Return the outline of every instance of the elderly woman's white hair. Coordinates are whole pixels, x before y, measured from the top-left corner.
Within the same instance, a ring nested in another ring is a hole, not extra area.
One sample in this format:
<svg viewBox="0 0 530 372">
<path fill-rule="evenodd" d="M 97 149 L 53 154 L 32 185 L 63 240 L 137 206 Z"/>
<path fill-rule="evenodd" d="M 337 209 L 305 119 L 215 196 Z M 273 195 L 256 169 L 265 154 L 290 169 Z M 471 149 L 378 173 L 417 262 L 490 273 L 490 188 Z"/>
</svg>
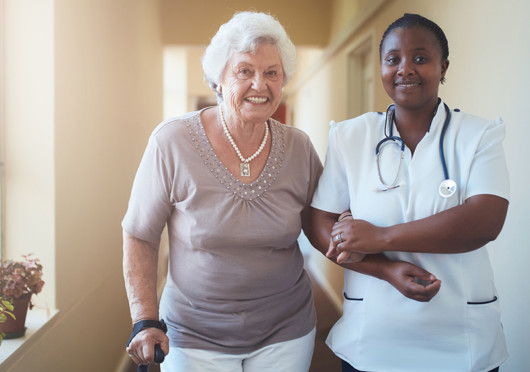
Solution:
<svg viewBox="0 0 530 372">
<path fill-rule="evenodd" d="M 217 89 L 228 61 L 234 52 L 241 53 L 255 53 L 256 48 L 260 43 L 267 42 L 276 46 L 281 55 L 284 73 L 284 85 L 292 78 L 295 69 L 296 49 L 281 24 L 273 16 L 263 13 L 246 11 L 237 13 L 226 23 L 222 25 L 212 39 L 202 59 L 202 64 L 206 79 L 214 92 L 218 95 L 218 99 L 223 100 Z"/>
</svg>

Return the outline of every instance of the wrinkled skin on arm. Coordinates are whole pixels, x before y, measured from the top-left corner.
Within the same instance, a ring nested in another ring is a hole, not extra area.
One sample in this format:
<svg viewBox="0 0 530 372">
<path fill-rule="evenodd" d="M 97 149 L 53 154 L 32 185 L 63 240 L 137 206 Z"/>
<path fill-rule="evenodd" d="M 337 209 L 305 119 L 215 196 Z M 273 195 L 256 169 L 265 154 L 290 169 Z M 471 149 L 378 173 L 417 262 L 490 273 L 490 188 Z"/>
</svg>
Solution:
<svg viewBox="0 0 530 372">
<path fill-rule="evenodd" d="M 148 319 L 159 320 L 156 285 L 157 279 L 158 254 L 159 242 L 149 242 L 138 239 L 124 232 L 123 237 L 123 268 L 125 284 L 130 308 L 132 323 Z M 162 330 L 155 328 L 148 328 L 138 333 L 133 339 L 127 349 L 128 354 L 136 364 L 154 364 L 154 346 L 159 343 L 165 355 L 169 353 L 169 340 Z"/>
</svg>

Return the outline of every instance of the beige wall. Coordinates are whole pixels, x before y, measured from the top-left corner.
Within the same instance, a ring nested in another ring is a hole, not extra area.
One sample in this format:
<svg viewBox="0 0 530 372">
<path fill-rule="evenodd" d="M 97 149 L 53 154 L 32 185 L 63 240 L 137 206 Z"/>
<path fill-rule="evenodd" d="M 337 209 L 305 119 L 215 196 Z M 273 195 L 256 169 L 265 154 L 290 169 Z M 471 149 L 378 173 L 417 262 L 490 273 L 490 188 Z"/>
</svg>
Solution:
<svg viewBox="0 0 530 372">
<path fill-rule="evenodd" d="M 295 125 L 309 132 L 320 154 L 325 150 L 329 120 L 344 120 L 349 98 L 346 89 L 347 73 L 346 66 L 347 52 L 357 43 L 371 33 L 378 35 L 374 48 L 378 45 L 380 36 L 389 23 L 406 12 L 420 13 L 436 21 L 446 32 L 449 42 L 451 61 L 447 76 L 447 84 L 440 89 L 440 95 L 450 106 L 491 119 L 501 115 L 506 122 L 507 133 L 505 148 L 511 181 L 511 203 L 505 227 L 499 238 L 491 244 L 490 251 L 501 301 L 503 323 L 511 356 L 502 368 L 503 372 L 519 372 L 527 369 L 530 364 L 530 357 L 525 349 L 530 342 L 530 294 L 525 288 L 523 277 L 530 259 L 530 233 L 528 227 L 530 204 L 525 188 L 530 181 L 527 171 L 528 167 L 524 150 L 527 146 L 526 139 L 530 137 L 526 104 L 529 96 L 530 72 L 525 66 L 530 54 L 527 14 L 530 10 L 530 3 L 522 0 L 512 0 L 501 3 L 493 0 L 448 0 L 441 2 L 418 0 L 394 0 L 388 2 L 378 14 L 352 33 L 347 43 L 334 55 L 330 57 L 305 81 L 289 92 L 289 101 L 295 108 Z M 310 259 L 321 271 L 327 274 L 336 297 L 341 298 L 342 279 L 316 252 Z M 379 64 L 374 66 L 378 82 L 375 91 L 375 110 L 384 110 L 389 102 L 379 82 Z"/>
<path fill-rule="evenodd" d="M 330 17 L 331 9 L 330 2 L 321 0 L 271 0 L 265 1 L 231 0 L 197 0 L 191 1 L 159 0 L 163 8 L 162 12 L 164 43 L 168 45 L 207 45 L 221 24 L 229 20 L 235 11 L 255 10 L 269 13 L 276 16 L 286 29 L 295 44 L 311 46 L 325 46 L 329 39 Z"/>
<path fill-rule="evenodd" d="M 10 163 L 6 191 L 6 236 L 7 252 L 45 249 L 46 291 L 56 293 L 45 297 L 59 309 L 59 314 L 47 330 L 3 365 L 2 371 L 115 371 L 122 357 L 131 326 L 121 270 L 121 219 L 125 211 L 133 177 L 150 132 L 162 118 L 162 46 L 157 2 L 137 0 L 93 0 L 89 1 L 51 0 L 6 0 L 6 13 L 19 16 L 14 24 L 6 24 L 8 45 L 16 51 L 6 68 L 8 96 L 13 98 L 6 110 L 6 143 L 17 143 L 17 148 L 8 146 L 6 158 Z M 23 39 L 17 38 L 29 30 L 33 33 Z"/>
</svg>

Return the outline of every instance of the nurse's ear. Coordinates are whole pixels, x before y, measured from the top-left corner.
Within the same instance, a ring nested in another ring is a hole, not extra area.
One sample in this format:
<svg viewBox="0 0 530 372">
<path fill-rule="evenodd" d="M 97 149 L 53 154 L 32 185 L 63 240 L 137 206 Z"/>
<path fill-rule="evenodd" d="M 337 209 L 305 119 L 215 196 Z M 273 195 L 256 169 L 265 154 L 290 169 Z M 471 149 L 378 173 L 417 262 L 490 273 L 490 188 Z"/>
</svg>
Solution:
<svg viewBox="0 0 530 372">
<path fill-rule="evenodd" d="M 446 59 L 442 62 L 442 67 L 441 74 L 442 76 L 440 80 L 441 84 L 444 84 L 446 81 L 445 75 L 449 66 L 449 61 L 450 60 Z"/>
</svg>

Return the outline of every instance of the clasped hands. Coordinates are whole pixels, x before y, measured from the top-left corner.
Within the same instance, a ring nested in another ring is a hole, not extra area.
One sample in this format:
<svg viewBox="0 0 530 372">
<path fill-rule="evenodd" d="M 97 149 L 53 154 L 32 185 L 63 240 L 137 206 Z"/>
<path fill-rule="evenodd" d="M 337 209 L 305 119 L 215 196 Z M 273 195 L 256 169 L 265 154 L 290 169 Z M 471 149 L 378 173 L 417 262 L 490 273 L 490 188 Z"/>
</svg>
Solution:
<svg viewBox="0 0 530 372">
<path fill-rule="evenodd" d="M 338 264 L 361 262 L 367 254 L 381 253 L 383 251 L 378 243 L 379 238 L 378 231 L 379 228 L 363 220 L 355 220 L 352 216 L 351 212 L 348 211 L 341 214 L 337 221 L 332 228 L 330 241 L 328 250 L 325 257 L 331 258 L 335 258 Z"/>
<path fill-rule="evenodd" d="M 406 297 L 421 302 L 428 302 L 437 294 L 441 287 L 441 281 L 434 275 L 420 267 L 405 261 L 392 261 L 382 255 L 377 254 L 385 251 L 383 228 L 374 225 L 366 221 L 354 219 L 350 211 L 342 213 L 332 228 L 329 246 L 326 256 L 331 259 L 335 259 L 337 263 L 343 265 L 348 269 L 348 264 L 354 264 L 362 262 L 369 255 L 377 260 L 377 277 L 388 282 Z"/>
</svg>

